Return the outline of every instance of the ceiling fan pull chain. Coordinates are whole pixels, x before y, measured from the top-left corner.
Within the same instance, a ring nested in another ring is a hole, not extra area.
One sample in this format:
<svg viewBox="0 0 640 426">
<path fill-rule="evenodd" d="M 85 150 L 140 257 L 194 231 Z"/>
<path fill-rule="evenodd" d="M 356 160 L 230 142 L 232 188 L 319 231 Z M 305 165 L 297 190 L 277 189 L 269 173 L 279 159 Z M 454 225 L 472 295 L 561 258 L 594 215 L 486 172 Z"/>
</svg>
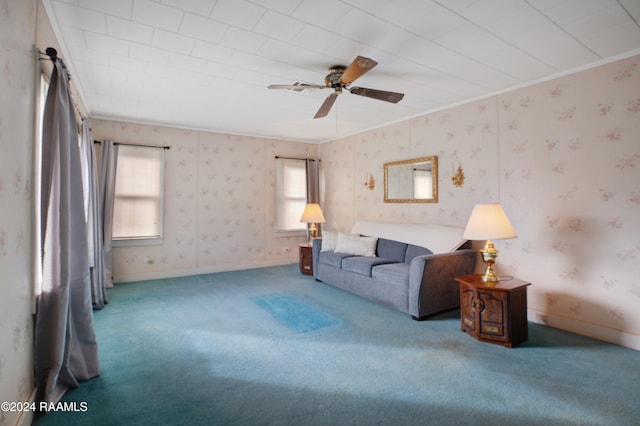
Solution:
<svg viewBox="0 0 640 426">
<path fill-rule="evenodd" d="M 335 134 L 338 135 L 338 105 L 336 105 L 335 110 Z"/>
</svg>

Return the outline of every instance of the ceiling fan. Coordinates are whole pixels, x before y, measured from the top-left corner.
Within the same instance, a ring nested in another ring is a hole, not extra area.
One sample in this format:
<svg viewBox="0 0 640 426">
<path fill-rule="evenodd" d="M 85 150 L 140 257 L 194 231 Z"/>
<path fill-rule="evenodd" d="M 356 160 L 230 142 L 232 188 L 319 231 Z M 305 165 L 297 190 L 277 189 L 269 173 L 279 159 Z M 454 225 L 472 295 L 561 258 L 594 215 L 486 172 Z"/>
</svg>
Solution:
<svg viewBox="0 0 640 426">
<path fill-rule="evenodd" d="M 361 56 L 357 56 L 351 64 L 347 67 L 343 65 L 335 65 L 329 68 L 329 74 L 326 75 L 324 85 L 318 85 L 303 83 L 298 83 L 291 85 L 281 85 L 273 84 L 268 86 L 269 89 L 285 89 L 299 91 L 306 89 L 323 89 L 330 88 L 335 90 L 324 101 L 315 115 L 314 119 L 325 117 L 330 111 L 338 96 L 344 89 L 354 94 L 393 103 L 396 103 L 403 99 L 405 94 L 361 87 L 349 87 L 350 84 L 377 65 L 378 63 L 372 59 Z"/>
</svg>

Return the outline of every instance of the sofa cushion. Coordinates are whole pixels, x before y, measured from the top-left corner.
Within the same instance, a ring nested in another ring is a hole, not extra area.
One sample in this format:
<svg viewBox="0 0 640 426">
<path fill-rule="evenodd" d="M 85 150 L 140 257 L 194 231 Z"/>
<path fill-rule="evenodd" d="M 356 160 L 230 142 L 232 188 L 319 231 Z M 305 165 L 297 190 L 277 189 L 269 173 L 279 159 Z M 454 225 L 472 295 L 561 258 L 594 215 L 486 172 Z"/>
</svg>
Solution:
<svg viewBox="0 0 640 426">
<path fill-rule="evenodd" d="M 404 263 L 392 263 L 390 264 L 386 264 L 375 266 L 372 270 L 372 278 L 397 285 L 402 285 L 409 286 L 410 264 Z"/>
<path fill-rule="evenodd" d="M 321 252 L 318 258 L 318 262 L 332 266 L 338 268 L 342 268 L 342 262 L 345 258 L 354 256 L 353 254 L 334 252 Z"/>
<path fill-rule="evenodd" d="M 409 244 L 407 248 L 405 259 L 405 263 L 410 263 L 415 257 L 425 255 L 433 254 L 432 251 L 426 248 L 420 246 Z"/>
<path fill-rule="evenodd" d="M 381 238 L 379 237 L 377 247 L 377 256 L 383 258 L 389 259 L 395 262 L 404 262 L 406 256 L 407 244 L 392 240 Z"/>
<path fill-rule="evenodd" d="M 369 257 L 356 256 L 352 257 L 348 257 L 343 259 L 342 264 L 342 269 L 370 277 L 372 269 L 375 266 L 383 264 L 393 263 L 393 261 L 391 260 L 378 257 Z"/>
</svg>

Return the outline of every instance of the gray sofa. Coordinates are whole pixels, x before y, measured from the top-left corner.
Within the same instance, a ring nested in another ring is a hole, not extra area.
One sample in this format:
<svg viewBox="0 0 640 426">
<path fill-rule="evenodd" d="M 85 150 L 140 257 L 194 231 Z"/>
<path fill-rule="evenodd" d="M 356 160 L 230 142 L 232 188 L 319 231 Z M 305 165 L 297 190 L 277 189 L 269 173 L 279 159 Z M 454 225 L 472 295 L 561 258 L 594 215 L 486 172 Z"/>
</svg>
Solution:
<svg viewBox="0 0 640 426">
<path fill-rule="evenodd" d="M 322 239 L 313 239 L 313 274 L 315 279 L 408 314 L 415 320 L 421 320 L 430 315 L 459 307 L 459 286 L 454 278 L 474 272 L 477 255 L 470 247 L 470 242 L 463 244 L 453 252 L 433 254 L 428 248 L 384 238 L 377 238 L 376 256 L 361 256 L 331 251 L 321 251 Z"/>
</svg>

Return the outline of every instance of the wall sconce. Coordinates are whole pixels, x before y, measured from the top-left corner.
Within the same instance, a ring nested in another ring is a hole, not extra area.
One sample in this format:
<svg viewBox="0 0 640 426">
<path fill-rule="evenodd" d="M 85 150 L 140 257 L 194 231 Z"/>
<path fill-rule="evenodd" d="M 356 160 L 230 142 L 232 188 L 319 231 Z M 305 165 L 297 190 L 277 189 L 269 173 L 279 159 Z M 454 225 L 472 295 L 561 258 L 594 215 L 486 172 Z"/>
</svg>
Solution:
<svg viewBox="0 0 640 426">
<path fill-rule="evenodd" d="M 453 184 L 457 187 L 462 187 L 464 183 L 465 176 L 464 175 L 463 170 L 460 163 L 457 169 L 458 170 L 454 170 L 455 166 L 452 162 L 452 175 L 451 179 Z"/>
<path fill-rule="evenodd" d="M 368 178 L 365 179 L 364 185 L 367 189 L 372 190 L 375 188 L 375 180 L 372 174 L 370 174 Z"/>
</svg>

